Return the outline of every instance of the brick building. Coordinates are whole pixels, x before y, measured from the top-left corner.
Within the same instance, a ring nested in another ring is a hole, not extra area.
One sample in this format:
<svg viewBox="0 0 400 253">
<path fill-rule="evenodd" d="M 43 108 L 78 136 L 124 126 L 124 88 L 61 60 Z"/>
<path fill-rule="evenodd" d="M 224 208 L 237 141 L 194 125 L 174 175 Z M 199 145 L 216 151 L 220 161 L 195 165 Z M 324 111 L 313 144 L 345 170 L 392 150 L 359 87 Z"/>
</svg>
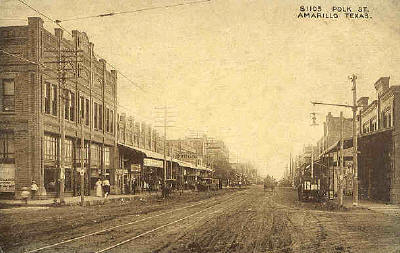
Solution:
<svg viewBox="0 0 400 253">
<path fill-rule="evenodd" d="M 399 146 L 400 140 L 399 134 L 400 130 L 400 118 L 396 116 L 399 112 L 400 108 L 400 86 L 389 86 L 390 77 L 382 77 L 376 81 L 374 85 L 376 92 L 376 100 L 368 104 L 369 98 L 363 97 L 358 100 L 358 104 L 365 107 L 360 111 L 358 120 L 360 141 L 358 145 L 359 153 L 359 190 L 361 197 L 395 203 L 400 203 L 400 150 Z"/>
<path fill-rule="evenodd" d="M 57 191 L 59 183 L 65 181 L 65 192 L 72 194 L 78 191 L 78 171 L 80 167 L 80 149 L 82 134 L 84 141 L 84 159 L 87 193 L 93 188 L 94 183 L 100 176 L 107 177 L 114 183 L 115 169 L 118 165 L 116 130 L 115 128 L 117 105 L 117 71 L 107 71 L 105 60 L 96 58 L 93 45 L 85 33 L 73 31 L 71 40 L 64 38 L 62 29 L 56 29 L 54 34 L 44 29 L 42 18 L 30 17 L 26 26 L 0 27 L 0 47 L 1 51 L 0 66 L 0 121 L 1 159 L 0 191 L 15 193 L 17 198 L 22 187 L 30 186 L 32 179 L 38 183 L 40 195 L 51 195 Z"/>
<path fill-rule="evenodd" d="M 326 117 L 324 124 L 324 136 L 317 142 L 318 150 L 317 159 L 319 161 L 316 167 L 320 170 L 323 175 L 324 181 L 325 179 L 328 186 L 327 192 L 328 190 L 331 197 L 338 192 L 338 171 L 340 164 L 340 141 L 342 128 L 340 116 L 334 116 L 329 112 Z M 344 147 L 344 152 L 343 157 L 345 169 L 344 171 L 344 192 L 347 194 L 351 194 L 352 190 L 352 170 L 348 169 L 351 167 L 353 156 L 351 147 Z M 352 135 L 352 118 L 347 118 L 343 117 L 343 140 L 351 139 Z"/>
<path fill-rule="evenodd" d="M 358 167 L 359 189 L 360 198 L 364 198 L 395 203 L 400 203 L 400 136 L 400 118 L 396 116 L 400 108 L 400 86 L 389 86 L 390 77 L 381 77 L 374 84 L 377 99 L 368 104 L 369 97 L 361 97 L 357 102 L 361 108 L 357 118 L 358 150 Z M 345 121 L 344 140 L 344 154 L 346 183 L 345 188 L 351 188 L 350 181 L 351 183 L 353 174 L 352 167 L 352 141 L 351 124 L 350 119 Z M 334 167 L 338 168 L 340 146 L 338 141 L 330 146 L 329 139 L 324 138 L 319 142 L 319 146 L 324 146 L 318 150 L 324 150 L 320 156 L 326 166 L 330 168 Z M 335 193 L 337 188 L 337 183 L 332 181 L 332 179 L 337 181 L 337 176 L 332 175 L 336 170 L 329 169 L 330 187 L 334 186 Z M 325 131 L 325 135 L 329 135 L 328 126 L 327 122 Z M 333 140 L 337 138 L 336 134 L 333 134 Z"/>
</svg>

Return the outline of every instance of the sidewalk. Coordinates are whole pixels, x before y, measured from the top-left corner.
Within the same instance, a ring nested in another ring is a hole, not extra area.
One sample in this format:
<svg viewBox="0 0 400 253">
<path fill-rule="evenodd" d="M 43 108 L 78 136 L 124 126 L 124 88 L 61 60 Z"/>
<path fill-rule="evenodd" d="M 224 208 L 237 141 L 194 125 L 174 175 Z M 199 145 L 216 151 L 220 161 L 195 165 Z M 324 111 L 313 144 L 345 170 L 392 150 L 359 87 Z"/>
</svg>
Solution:
<svg viewBox="0 0 400 253">
<path fill-rule="evenodd" d="M 160 192 L 153 192 L 149 193 L 147 192 L 144 192 L 133 195 L 110 195 L 106 198 L 93 196 L 85 196 L 84 201 L 86 206 L 102 204 L 106 202 L 111 202 L 129 200 L 148 197 L 149 196 L 160 195 Z M 21 200 L 12 200 L 0 199 L 0 208 L 3 208 L 19 206 L 33 206 L 37 207 L 42 206 L 55 206 L 59 204 L 59 198 L 54 199 L 32 200 L 29 200 L 27 205 Z M 64 197 L 65 205 L 80 205 L 81 201 L 80 195 L 75 197 Z M 54 202 L 57 201 L 57 203 Z"/>
<path fill-rule="evenodd" d="M 385 214 L 395 216 L 400 216 L 400 205 L 391 204 L 387 204 L 382 202 L 367 200 L 359 200 L 359 202 L 358 206 L 353 206 L 352 200 L 352 196 L 345 196 L 344 198 L 343 205 L 347 208 L 361 208 L 366 209 Z"/>
</svg>

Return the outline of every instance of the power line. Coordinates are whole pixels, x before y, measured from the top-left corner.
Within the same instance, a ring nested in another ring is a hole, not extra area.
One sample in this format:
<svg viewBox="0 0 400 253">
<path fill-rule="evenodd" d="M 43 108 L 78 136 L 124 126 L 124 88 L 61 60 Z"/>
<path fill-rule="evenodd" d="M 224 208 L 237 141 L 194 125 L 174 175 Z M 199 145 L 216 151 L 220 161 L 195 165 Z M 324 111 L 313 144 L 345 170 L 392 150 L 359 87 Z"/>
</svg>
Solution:
<svg viewBox="0 0 400 253">
<path fill-rule="evenodd" d="M 46 15 L 33 7 L 22 0 L 17 0 L 21 3 L 29 8 L 33 10 L 42 16 L 56 24 L 58 26 L 63 30 L 68 33 L 68 34 L 72 36 L 72 34 L 70 32 L 60 25 L 58 20 L 55 20 Z"/>
<path fill-rule="evenodd" d="M 96 18 L 110 17 L 112 16 L 126 14 L 141 12 L 151 10 L 167 8 L 180 6 L 189 5 L 207 2 L 209 2 L 212 0 L 202 0 L 200 1 L 196 1 L 184 3 L 175 4 L 160 6 L 150 7 L 132 10 L 128 11 L 112 12 L 95 15 L 81 17 L 59 20 L 59 22 L 66 22 L 70 21 L 87 19 Z"/>
<path fill-rule="evenodd" d="M 26 21 L 26 18 L 0 18 L 0 21 Z"/>
<path fill-rule="evenodd" d="M 29 8 L 33 10 L 42 16 L 51 21 L 61 28 L 61 29 L 67 33 L 72 36 L 72 34 L 66 29 L 62 26 L 60 24 L 60 20 L 54 20 L 40 11 L 36 9 L 22 0 L 18 0 L 19 2 L 23 4 Z M 105 63 L 110 66 L 114 69 L 123 77 L 129 81 L 130 83 L 139 88 L 143 91 L 145 92 L 149 92 L 145 90 L 140 86 L 134 82 L 113 65 L 107 62 Z M 102 58 L 104 58 L 97 54 L 95 54 L 95 56 L 97 55 L 97 57 Z"/>
<path fill-rule="evenodd" d="M 3 49 L 0 49 L 0 52 L 4 52 L 3 53 L 10 56 L 21 60 L 32 64 L 41 66 L 45 69 L 50 70 L 56 72 L 57 72 L 57 70 L 50 68 L 43 64 L 44 63 L 39 63 L 28 59 L 22 56 L 15 54 L 9 52 Z M 51 78 L 53 78 L 55 77 L 48 74 L 45 72 L 41 71 L 41 73 Z"/>
<path fill-rule="evenodd" d="M 112 68 L 116 70 L 119 74 L 125 78 L 135 86 L 145 92 L 147 91 L 142 88 L 144 87 L 142 87 L 138 84 L 134 82 L 119 70 L 113 65 L 110 63 L 106 61 L 106 64 L 110 66 Z M 94 52 L 94 56 L 97 56 L 99 58 L 104 58 L 99 55 L 95 53 Z"/>
</svg>

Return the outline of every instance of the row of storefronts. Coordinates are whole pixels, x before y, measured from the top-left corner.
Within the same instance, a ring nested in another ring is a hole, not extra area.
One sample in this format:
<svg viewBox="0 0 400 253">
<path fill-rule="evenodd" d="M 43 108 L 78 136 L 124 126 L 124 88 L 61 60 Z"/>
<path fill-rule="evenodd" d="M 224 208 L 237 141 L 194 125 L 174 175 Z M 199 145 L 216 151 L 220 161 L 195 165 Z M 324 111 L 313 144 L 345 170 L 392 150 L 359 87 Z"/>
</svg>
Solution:
<svg viewBox="0 0 400 253">
<path fill-rule="evenodd" d="M 107 69 L 108 63 L 103 59 L 98 59 L 94 51 L 94 44 L 90 42 L 86 33 L 74 30 L 70 37 L 57 27 L 53 34 L 44 28 L 42 18 L 29 16 L 27 25 L 7 27 L 0 27 L 0 47 L 7 55 L 1 54 L 0 62 L 0 196 L 19 198 L 22 187 L 29 187 L 34 180 L 39 186 L 39 194 L 42 198 L 57 196 L 63 187 L 66 196 L 80 195 L 80 175 L 84 174 L 84 194 L 94 194 L 94 186 L 98 179 L 109 179 L 111 186 L 111 193 L 118 194 L 131 192 L 134 184 L 138 189 L 156 190 L 165 179 L 175 185 L 179 184 L 188 187 L 201 177 L 211 177 L 212 170 L 202 167 L 201 163 L 187 163 L 167 156 L 166 173 L 164 173 L 164 147 L 160 135 L 150 125 L 126 116 L 118 110 L 118 92 L 117 71 Z"/>
<path fill-rule="evenodd" d="M 400 126 L 400 120 L 397 116 L 400 108 L 400 86 L 389 86 L 389 77 L 382 77 L 374 84 L 377 94 L 377 99 L 368 104 L 369 98 L 363 97 L 358 100 L 358 104 L 361 108 L 357 116 L 357 132 L 358 190 L 359 198 L 395 203 L 400 203 L 400 155 L 400 140 L 399 136 Z M 325 195 L 330 198 L 334 198 L 338 192 L 338 182 L 341 178 L 344 194 L 353 195 L 354 172 L 353 159 L 353 144 L 351 124 L 352 120 L 333 116 L 329 113 L 324 124 L 324 135 L 316 146 L 309 146 L 296 160 L 294 177 L 298 180 L 303 176 L 311 177 L 311 150 L 314 154 L 313 163 L 313 177 L 321 182 L 321 186 Z M 342 133 L 343 139 L 343 151 L 341 151 L 341 144 L 340 137 Z M 340 177 L 339 170 L 344 171 Z M 340 160 L 343 159 L 343 168 Z"/>
</svg>

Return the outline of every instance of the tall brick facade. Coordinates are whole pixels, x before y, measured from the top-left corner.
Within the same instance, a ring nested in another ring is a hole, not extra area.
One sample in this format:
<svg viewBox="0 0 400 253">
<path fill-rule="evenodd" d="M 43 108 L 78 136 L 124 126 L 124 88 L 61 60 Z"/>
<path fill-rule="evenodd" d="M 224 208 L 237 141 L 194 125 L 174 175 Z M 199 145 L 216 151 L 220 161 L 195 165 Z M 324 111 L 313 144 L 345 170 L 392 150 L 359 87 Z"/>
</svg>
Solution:
<svg viewBox="0 0 400 253">
<path fill-rule="evenodd" d="M 65 178 L 65 190 L 74 194 L 77 190 L 77 170 L 80 166 L 80 141 L 83 133 L 85 145 L 85 156 L 86 180 L 89 193 L 91 184 L 100 176 L 109 177 L 111 182 L 115 179 L 114 171 L 118 164 L 118 154 L 116 134 L 117 96 L 117 71 L 107 71 L 105 60 L 98 60 L 94 53 L 94 46 L 88 39 L 87 34 L 77 31 L 72 31 L 72 41 L 64 38 L 62 29 L 55 29 L 54 35 L 43 28 L 43 22 L 39 17 L 28 18 L 28 25 L 24 26 L 0 27 L 0 47 L 3 51 L 0 60 L 0 83 L 2 89 L 13 86 L 8 83 L 14 82 L 14 96 L 1 93 L 0 129 L 3 136 L 7 136 L 7 145 L 14 149 L 13 153 L 1 155 L 13 157 L 2 161 L 10 175 L 15 169 L 15 192 L 17 198 L 22 187 L 30 186 L 32 179 L 38 183 L 42 196 L 57 191 L 59 179 Z"/>
</svg>

